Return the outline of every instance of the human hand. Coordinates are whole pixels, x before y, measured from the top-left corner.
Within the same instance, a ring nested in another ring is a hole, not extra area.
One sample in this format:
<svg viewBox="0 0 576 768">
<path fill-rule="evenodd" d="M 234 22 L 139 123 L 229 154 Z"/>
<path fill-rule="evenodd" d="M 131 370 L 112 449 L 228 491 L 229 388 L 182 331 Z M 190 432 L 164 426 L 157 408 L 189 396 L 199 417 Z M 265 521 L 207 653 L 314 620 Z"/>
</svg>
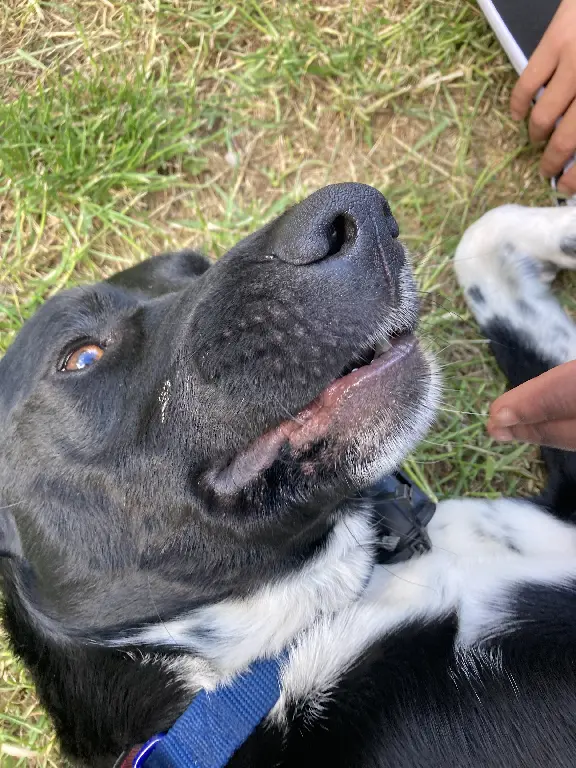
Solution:
<svg viewBox="0 0 576 768">
<path fill-rule="evenodd" d="M 542 95 L 532 110 L 529 123 L 529 133 L 531 141 L 540 142 L 550 138 L 541 161 L 541 172 L 548 177 L 557 176 L 576 151 L 576 0 L 563 0 L 543 38 L 530 59 L 511 94 L 511 111 L 513 119 L 520 120 L 527 115 L 534 97 L 541 87 L 546 86 Z M 576 165 L 562 175 L 558 185 L 559 191 L 570 194 L 576 193 Z M 557 120 L 561 117 L 561 122 L 555 127 Z"/>
<path fill-rule="evenodd" d="M 492 404 L 487 428 L 490 435 L 495 439 L 501 441 L 510 441 L 514 440 L 572 450 L 576 450 L 576 361 L 571 361 L 554 368 L 539 376 L 509 391 L 500 397 Z"/>
</svg>

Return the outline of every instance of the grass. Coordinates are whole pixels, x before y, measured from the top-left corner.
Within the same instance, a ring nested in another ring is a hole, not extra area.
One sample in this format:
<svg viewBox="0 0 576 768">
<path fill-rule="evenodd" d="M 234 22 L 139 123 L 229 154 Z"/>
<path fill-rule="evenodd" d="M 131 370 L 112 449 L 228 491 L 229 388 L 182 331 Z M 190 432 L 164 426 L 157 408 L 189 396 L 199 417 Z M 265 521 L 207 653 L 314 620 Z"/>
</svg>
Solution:
<svg viewBox="0 0 576 768">
<path fill-rule="evenodd" d="M 514 76 L 473 0 L 331 0 L 288 3 L 277 0 L 194 1 L 70 0 L 66 3 L 9 0 L 0 9 L 0 212 L 0 350 L 6 347 L 22 323 L 44 299 L 71 283 L 97 279 L 160 250 L 197 245 L 217 258 L 238 239 L 324 183 L 354 179 L 375 185 L 388 195 L 414 258 L 426 313 L 421 331 L 439 351 L 446 381 L 445 405 L 436 428 L 408 463 L 409 469 L 434 496 L 532 493 L 541 480 L 533 449 L 494 445 L 485 434 L 483 422 L 490 401 L 503 390 L 503 382 L 456 289 L 449 262 L 462 230 L 487 209 L 505 202 L 550 204 L 550 192 L 537 173 L 537 152 L 528 146 L 525 129 L 510 121 L 507 104 Z M 36 702 L 30 681 L 6 649 L 0 650 L 0 766 L 62 766 L 48 722 Z"/>
</svg>

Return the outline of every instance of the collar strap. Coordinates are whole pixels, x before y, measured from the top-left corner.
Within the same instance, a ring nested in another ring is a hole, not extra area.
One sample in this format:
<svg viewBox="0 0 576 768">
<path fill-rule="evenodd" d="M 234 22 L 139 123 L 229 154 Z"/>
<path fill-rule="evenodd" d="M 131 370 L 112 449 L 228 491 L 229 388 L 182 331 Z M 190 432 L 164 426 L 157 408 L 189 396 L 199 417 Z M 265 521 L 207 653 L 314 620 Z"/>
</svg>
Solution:
<svg viewBox="0 0 576 768">
<path fill-rule="evenodd" d="M 256 661 L 243 673 L 226 685 L 209 692 L 203 690 L 198 693 L 185 711 L 165 735 L 155 736 L 144 745 L 135 756 L 129 755 L 122 765 L 126 765 L 128 759 L 130 768 L 223 768 L 275 705 L 281 693 L 281 669 L 286 656 L 283 654 L 275 658 Z"/>
<path fill-rule="evenodd" d="M 362 496 L 370 500 L 373 508 L 379 540 L 377 562 L 381 564 L 392 564 L 405 561 L 418 554 L 423 554 L 431 549 L 431 543 L 426 528 L 437 507 L 416 484 L 400 471 L 383 478 L 364 492 Z"/>
</svg>

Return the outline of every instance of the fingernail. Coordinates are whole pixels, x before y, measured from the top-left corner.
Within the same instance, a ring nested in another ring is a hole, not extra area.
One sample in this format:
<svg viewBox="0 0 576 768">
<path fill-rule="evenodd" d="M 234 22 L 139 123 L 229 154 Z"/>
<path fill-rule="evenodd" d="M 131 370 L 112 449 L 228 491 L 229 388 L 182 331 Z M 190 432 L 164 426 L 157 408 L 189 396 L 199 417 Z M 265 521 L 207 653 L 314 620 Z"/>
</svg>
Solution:
<svg viewBox="0 0 576 768">
<path fill-rule="evenodd" d="M 511 441 L 515 439 L 513 434 L 511 430 L 503 428 L 499 428 L 489 432 L 492 438 L 497 441 L 503 442 L 507 442 Z"/>
<path fill-rule="evenodd" d="M 509 408 L 504 407 L 495 414 L 492 415 L 490 420 L 492 425 L 498 428 L 503 427 L 510 427 L 518 424 L 520 420 L 516 414 Z"/>
</svg>

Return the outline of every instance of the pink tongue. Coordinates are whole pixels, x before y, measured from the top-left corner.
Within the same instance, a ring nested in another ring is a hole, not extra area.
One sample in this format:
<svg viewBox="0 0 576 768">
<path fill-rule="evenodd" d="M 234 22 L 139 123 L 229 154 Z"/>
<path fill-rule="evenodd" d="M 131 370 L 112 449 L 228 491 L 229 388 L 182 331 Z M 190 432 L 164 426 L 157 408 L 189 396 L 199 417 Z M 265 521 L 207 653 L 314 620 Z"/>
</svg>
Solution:
<svg viewBox="0 0 576 768">
<path fill-rule="evenodd" d="M 217 474 L 210 478 L 216 491 L 224 494 L 233 493 L 245 486 L 266 469 L 272 465 L 283 445 L 290 440 L 290 435 L 301 427 L 296 421 L 287 420 L 271 430 L 261 435 L 242 452 L 236 455 L 230 464 Z"/>
<path fill-rule="evenodd" d="M 413 349 L 417 342 L 413 336 L 404 336 L 394 340 L 390 349 L 379 357 L 375 358 L 372 362 L 341 378 L 337 379 L 331 384 L 311 403 L 302 410 L 296 417 L 301 426 L 291 431 L 287 437 L 292 447 L 299 448 L 323 436 L 337 411 L 349 398 L 355 395 L 357 390 L 371 379 L 380 376 L 389 368 L 395 365 Z"/>
</svg>

